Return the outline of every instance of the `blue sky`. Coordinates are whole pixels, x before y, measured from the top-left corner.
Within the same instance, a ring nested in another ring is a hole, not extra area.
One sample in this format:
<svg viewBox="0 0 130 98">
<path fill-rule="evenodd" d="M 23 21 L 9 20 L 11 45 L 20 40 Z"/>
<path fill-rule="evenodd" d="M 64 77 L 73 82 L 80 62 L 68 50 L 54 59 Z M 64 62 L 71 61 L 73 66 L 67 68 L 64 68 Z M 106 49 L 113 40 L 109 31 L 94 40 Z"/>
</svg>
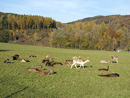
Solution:
<svg viewBox="0 0 130 98">
<path fill-rule="evenodd" d="M 4 10 L 4 12 L 11 13 L 30 15 L 39 15 L 45 17 L 50 17 L 55 20 L 64 23 L 71 22 L 76 20 L 81 19 L 88 17 L 91 17 L 99 15 L 105 15 L 103 16 L 110 15 L 114 15 L 118 14 L 123 15 L 129 15 L 130 13 L 130 0 L 1 0 L 0 3 L 0 10 L 1 12 L 3 8 Z"/>
</svg>

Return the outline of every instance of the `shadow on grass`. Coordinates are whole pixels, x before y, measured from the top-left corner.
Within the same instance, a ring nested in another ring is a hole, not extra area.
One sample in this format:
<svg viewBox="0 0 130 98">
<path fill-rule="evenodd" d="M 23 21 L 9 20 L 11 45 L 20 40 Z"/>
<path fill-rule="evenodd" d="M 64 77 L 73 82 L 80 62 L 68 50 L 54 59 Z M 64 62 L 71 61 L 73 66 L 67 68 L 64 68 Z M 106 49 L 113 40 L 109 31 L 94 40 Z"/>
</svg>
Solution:
<svg viewBox="0 0 130 98">
<path fill-rule="evenodd" d="M 112 63 L 118 63 L 116 61 L 112 61 Z"/>
<path fill-rule="evenodd" d="M 11 50 L 0 50 L 0 52 L 4 52 L 9 51 Z"/>
<path fill-rule="evenodd" d="M 55 74 L 57 74 L 57 72 L 52 73 Z"/>
<path fill-rule="evenodd" d="M 84 66 L 84 68 L 92 67 L 94 66 Z M 77 66 L 78 69 L 80 66 Z M 81 68 L 83 68 L 82 66 Z"/>
<path fill-rule="evenodd" d="M 11 94 L 5 97 L 6 98 L 8 98 L 24 90 L 28 88 L 29 87 L 26 87 L 22 89 Z"/>
</svg>

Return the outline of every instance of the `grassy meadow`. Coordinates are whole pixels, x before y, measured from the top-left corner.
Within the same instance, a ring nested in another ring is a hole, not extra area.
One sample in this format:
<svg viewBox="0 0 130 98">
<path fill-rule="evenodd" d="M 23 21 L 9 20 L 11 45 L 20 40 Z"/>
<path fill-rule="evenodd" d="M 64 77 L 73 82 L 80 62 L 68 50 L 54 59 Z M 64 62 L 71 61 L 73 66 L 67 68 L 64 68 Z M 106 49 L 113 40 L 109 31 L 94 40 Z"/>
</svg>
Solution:
<svg viewBox="0 0 130 98">
<path fill-rule="evenodd" d="M 63 49 L 38 46 L 32 46 L 20 45 L 14 44 L 0 43 L 0 97 L 3 98 L 129 98 L 130 96 L 130 53 L 128 52 L 123 52 L 103 51 L 83 50 Z M 74 66 L 71 70 L 69 65 L 64 65 L 66 59 L 72 59 L 73 56 L 81 56 L 81 59 L 87 59 L 89 56 L 90 62 L 85 64 L 85 68 L 80 68 L 76 69 Z M 48 76 L 44 75 L 40 75 L 39 73 L 35 72 L 30 72 L 26 70 L 29 67 L 37 67 L 38 69 L 38 65 L 42 65 L 44 67 L 41 69 L 46 69 L 48 72 L 49 68 L 52 68 L 54 70 L 54 74 Z M 51 56 L 53 56 L 53 61 L 63 63 L 63 65 L 56 65 L 52 67 L 45 66 L 45 65 L 42 61 L 48 53 Z M 119 57 L 119 64 L 113 63 L 104 64 L 100 63 L 100 60 L 110 60 L 110 55 L 114 55 Z M 116 78 L 101 77 L 97 76 L 102 73 L 105 74 L 111 73 L 115 73 L 115 72 L 119 74 L 121 76 Z M 97 70 L 100 68 L 107 68 L 107 66 L 110 66 L 110 70 L 107 72 L 103 72 Z M 16 54 L 20 54 L 20 60 L 12 60 L 12 56 Z M 22 58 L 27 59 L 31 62 L 24 63 L 20 62 Z M 6 64 L 3 61 L 9 58 L 12 63 Z M 29 56 L 31 55 L 35 55 L 38 57 L 34 58 L 30 58 Z"/>
</svg>

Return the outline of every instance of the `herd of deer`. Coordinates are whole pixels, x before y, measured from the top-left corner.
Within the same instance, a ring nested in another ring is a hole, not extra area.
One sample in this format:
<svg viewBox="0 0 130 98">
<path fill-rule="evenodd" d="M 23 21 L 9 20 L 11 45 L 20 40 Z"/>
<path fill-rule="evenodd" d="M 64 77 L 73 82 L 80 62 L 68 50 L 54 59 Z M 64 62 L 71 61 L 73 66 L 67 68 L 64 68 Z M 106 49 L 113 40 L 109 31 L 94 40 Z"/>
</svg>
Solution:
<svg viewBox="0 0 130 98">
<path fill-rule="evenodd" d="M 75 65 L 80 64 L 80 67 L 79 68 L 83 67 L 84 70 L 84 64 L 88 62 L 90 62 L 89 58 L 85 60 L 80 59 L 81 57 L 82 56 L 77 57 L 75 56 L 74 55 L 73 60 L 65 60 L 65 65 L 71 65 L 71 70 L 74 64 L 77 70 L 77 66 Z M 51 69 L 48 70 L 50 71 L 48 71 L 41 69 L 42 67 L 43 66 L 39 65 L 38 64 L 39 68 L 32 67 L 28 67 L 27 70 L 27 71 L 38 72 L 40 74 L 47 75 L 49 75 L 55 72 Z M 47 65 L 45 66 L 54 67 L 54 65 L 64 65 L 62 63 L 58 62 L 52 62 L 54 63 L 50 62 L 49 61 L 54 57 L 50 56 L 52 57 L 49 57 L 49 53 L 42 62 L 43 63 L 44 63 Z M 119 74 L 115 73 L 111 73 L 113 74 L 107 74 L 103 75 L 103 74 L 97 76 L 106 77 L 119 77 Z M 116 56 L 110 56 L 111 60 L 111 64 L 113 60 L 116 60 L 116 63 L 118 63 L 118 57 Z M 19 55 L 17 54 L 13 56 L 12 55 L 13 60 L 17 60 L 19 57 Z M 109 66 L 108 65 L 107 69 L 103 68 L 100 68 L 99 71 L 108 71 L 109 70 Z M 110 63 L 110 61 L 105 60 L 101 60 L 100 63 Z M 26 60 L 22 58 L 21 62 L 29 62 L 29 60 Z M 12 63 L 8 60 L 10 59 L 8 59 L 3 62 L 5 63 Z M 28 57 L 37 57 L 32 55 L 30 56 Z"/>
</svg>

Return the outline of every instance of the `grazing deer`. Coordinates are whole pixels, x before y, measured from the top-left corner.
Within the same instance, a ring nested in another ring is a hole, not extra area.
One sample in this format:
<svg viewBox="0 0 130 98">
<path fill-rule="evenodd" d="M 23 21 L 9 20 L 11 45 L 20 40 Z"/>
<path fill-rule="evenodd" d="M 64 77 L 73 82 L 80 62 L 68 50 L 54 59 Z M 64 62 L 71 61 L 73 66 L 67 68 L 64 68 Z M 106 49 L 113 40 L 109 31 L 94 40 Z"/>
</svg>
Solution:
<svg viewBox="0 0 130 98">
<path fill-rule="evenodd" d="M 111 64 L 113 60 L 117 60 L 116 61 L 118 64 L 118 57 L 116 56 L 110 56 L 111 60 Z"/>
<path fill-rule="evenodd" d="M 52 74 L 54 71 L 51 69 L 50 68 L 48 72 L 44 70 L 39 70 L 38 72 L 39 74 L 48 75 Z"/>
<path fill-rule="evenodd" d="M 31 55 L 28 57 L 37 57 L 35 56 Z"/>
<path fill-rule="evenodd" d="M 110 63 L 110 61 L 105 60 L 101 60 L 100 63 Z"/>
<path fill-rule="evenodd" d="M 10 63 L 9 60 L 10 59 L 8 59 L 3 62 L 5 63 Z"/>
<path fill-rule="evenodd" d="M 107 69 L 103 68 L 100 68 L 99 71 L 108 71 L 109 70 L 109 66 L 107 66 Z"/>
<path fill-rule="evenodd" d="M 97 76 L 106 77 L 119 77 L 119 74 L 115 73 L 110 73 L 112 74 L 108 74 L 102 75 L 103 74 L 99 75 Z"/>
<path fill-rule="evenodd" d="M 84 69 L 84 64 L 88 62 L 90 62 L 90 60 L 89 59 L 85 60 L 78 59 L 74 59 L 73 62 L 72 66 L 71 64 L 71 70 L 74 64 L 76 68 L 77 68 L 76 64 L 80 64 L 80 68 L 79 66 L 80 69 L 82 65 L 83 69 Z"/>
<path fill-rule="evenodd" d="M 29 62 L 29 60 L 24 60 L 26 59 L 22 58 L 21 62 Z"/>
<path fill-rule="evenodd" d="M 13 60 L 17 60 L 19 57 L 19 55 L 17 54 L 11 57 L 13 57 Z"/>
<path fill-rule="evenodd" d="M 40 67 L 38 68 L 33 67 L 29 67 L 28 66 L 27 71 L 29 71 L 35 72 L 41 70 L 42 66 L 41 65 L 37 65 Z"/>
</svg>

